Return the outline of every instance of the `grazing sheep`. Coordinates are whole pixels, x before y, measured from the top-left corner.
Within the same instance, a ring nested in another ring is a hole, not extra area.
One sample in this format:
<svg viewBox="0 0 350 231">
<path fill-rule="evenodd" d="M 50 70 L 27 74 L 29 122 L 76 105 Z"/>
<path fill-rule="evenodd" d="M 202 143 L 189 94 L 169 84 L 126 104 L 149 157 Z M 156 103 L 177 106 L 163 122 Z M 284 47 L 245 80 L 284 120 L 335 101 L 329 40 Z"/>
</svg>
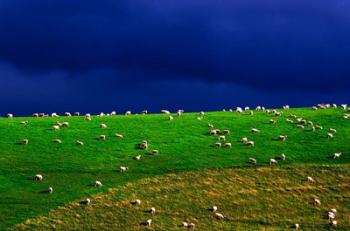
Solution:
<svg viewBox="0 0 350 231">
<path fill-rule="evenodd" d="M 113 111 L 109 114 L 112 116 L 116 115 L 117 114 L 116 111 Z"/>
<path fill-rule="evenodd" d="M 166 110 L 161 110 L 161 113 L 166 114 L 170 114 L 170 111 Z"/>
<path fill-rule="evenodd" d="M 51 194 L 53 193 L 53 187 L 49 187 L 48 189 L 48 193 Z"/>
<path fill-rule="evenodd" d="M 214 146 L 219 148 L 223 145 L 219 142 L 217 142 L 214 144 Z"/>
<path fill-rule="evenodd" d="M 317 110 L 319 109 L 315 106 L 313 106 L 312 108 L 313 110 Z"/>
<path fill-rule="evenodd" d="M 146 149 L 147 151 L 148 147 L 148 142 L 145 140 L 144 140 L 139 144 L 138 145 L 139 149 Z"/>
<path fill-rule="evenodd" d="M 249 141 L 247 137 L 243 137 L 241 140 L 242 143 L 247 144 Z"/>
<path fill-rule="evenodd" d="M 40 174 L 36 174 L 34 177 L 35 180 L 38 181 L 42 181 L 43 180 L 43 176 Z"/>
<path fill-rule="evenodd" d="M 86 199 L 80 202 L 80 204 L 82 204 L 89 205 L 91 202 L 90 198 L 86 198 Z"/>
<path fill-rule="evenodd" d="M 195 228 L 195 224 L 193 223 L 189 223 L 187 226 L 187 228 L 191 228 L 194 229 Z"/>
<path fill-rule="evenodd" d="M 152 222 L 152 219 L 148 219 L 146 222 L 147 226 L 151 226 Z"/>
<path fill-rule="evenodd" d="M 208 127 L 213 128 L 214 128 L 214 125 L 210 123 L 208 123 Z"/>
<path fill-rule="evenodd" d="M 281 160 L 283 160 L 283 162 L 286 158 L 286 156 L 283 152 L 280 156 Z"/>
<path fill-rule="evenodd" d="M 223 214 L 219 213 L 215 213 L 214 216 L 216 219 L 220 220 L 224 219 L 224 218 Z"/>
<path fill-rule="evenodd" d="M 284 104 L 283 109 L 287 110 L 291 108 L 290 107 L 289 105 L 285 105 Z"/>
<path fill-rule="evenodd" d="M 337 213 L 337 210 L 334 208 L 333 207 L 330 211 L 334 213 Z"/>
<path fill-rule="evenodd" d="M 90 121 L 92 120 L 91 113 L 90 115 L 89 113 L 85 115 L 85 120 Z"/>
<path fill-rule="evenodd" d="M 100 140 L 104 140 L 102 141 L 106 140 L 106 135 L 101 134 L 101 135 L 98 136 L 99 141 Z"/>
<path fill-rule="evenodd" d="M 272 159 L 269 160 L 269 163 L 270 165 L 274 165 L 278 163 L 277 160 L 276 160 L 272 158 Z"/>
<path fill-rule="evenodd" d="M 7 118 L 13 118 L 15 116 L 13 114 L 9 113 L 7 114 Z"/>
<path fill-rule="evenodd" d="M 223 136 L 219 136 L 218 139 L 218 141 L 225 141 L 226 139 L 226 137 L 222 135 Z"/>
<path fill-rule="evenodd" d="M 333 158 L 333 159 L 337 159 L 343 154 L 341 153 L 334 153 Z"/>
<path fill-rule="evenodd" d="M 127 116 L 132 114 L 132 112 L 130 111 L 126 111 L 125 114 Z"/>
<path fill-rule="evenodd" d="M 216 212 L 218 210 L 217 206 L 212 206 L 209 210 L 213 211 L 211 212 Z"/>
<path fill-rule="evenodd" d="M 255 114 L 253 113 L 255 112 L 251 111 L 250 110 L 249 115 L 253 116 Z"/>
<path fill-rule="evenodd" d="M 52 129 L 53 127 L 53 130 L 57 130 L 55 131 L 60 130 L 60 126 L 58 125 L 53 125 Z"/>
<path fill-rule="evenodd" d="M 330 224 L 332 227 L 336 227 L 337 225 L 337 221 L 336 220 L 332 220 L 330 223 Z"/>
<path fill-rule="evenodd" d="M 80 112 L 74 112 L 74 116 L 80 116 Z"/>
<path fill-rule="evenodd" d="M 149 209 L 149 211 L 151 214 L 155 214 L 156 210 L 153 206 L 152 208 Z"/>
<path fill-rule="evenodd" d="M 247 106 L 243 109 L 246 111 L 250 110 L 250 107 Z"/>
<path fill-rule="evenodd" d="M 333 139 L 334 137 L 332 133 L 327 133 L 327 138 L 329 139 Z"/>
<path fill-rule="evenodd" d="M 232 144 L 228 142 L 224 144 L 224 147 L 228 148 L 232 148 Z"/>
<path fill-rule="evenodd" d="M 140 199 L 136 199 L 136 200 L 132 202 L 132 204 L 140 206 L 141 204 L 141 200 Z"/>
<path fill-rule="evenodd" d="M 182 222 L 181 226 L 184 227 L 188 228 L 188 225 L 190 225 L 186 222 Z"/>
<path fill-rule="evenodd" d="M 314 183 L 315 181 L 312 177 L 308 176 L 307 178 L 307 182 L 310 183 Z"/>
<path fill-rule="evenodd" d="M 146 115 L 144 114 L 148 114 L 148 110 L 144 110 L 140 112 L 142 113 L 140 114 Z"/>
<path fill-rule="evenodd" d="M 69 112 L 65 112 L 64 114 L 66 115 L 64 116 L 71 117 L 71 113 Z"/>
<path fill-rule="evenodd" d="M 332 128 L 331 129 L 330 127 L 329 132 L 334 133 L 338 132 L 335 130 L 337 129 Z"/>
<path fill-rule="evenodd" d="M 243 112 L 243 109 L 241 107 L 237 107 L 236 110 L 236 112 L 241 113 Z"/>
<path fill-rule="evenodd" d="M 274 114 L 276 116 L 282 116 L 283 113 L 281 112 L 276 111 Z"/>
<path fill-rule="evenodd" d="M 276 124 L 278 122 L 276 120 L 272 119 L 270 119 L 269 123 L 272 124 Z"/>
<path fill-rule="evenodd" d="M 341 108 L 344 110 L 348 109 L 347 108 L 347 104 L 341 104 Z"/>
<path fill-rule="evenodd" d="M 28 123 L 28 121 L 21 121 L 20 124 L 23 125 L 27 125 Z"/>
<path fill-rule="evenodd" d="M 321 205 L 321 201 L 319 199 L 315 198 L 314 201 L 314 205 Z"/>
<path fill-rule="evenodd" d="M 311 121 L 307 121 L 307 124 L 313 126 L 313 122 Z"/>
<path fill-rule="evenodd" d="M 257 111 L 262 110 L 262 107 L 260 106 L 258 106 L 254 109 Z"/>
<path fill-rule="evenodd" d="M 69 126 L 69 122 L 63 122 L 62 125 L 62 127 L 68 127 Z"/>
<path fill-rule="evenodd" d="M 260 130 L 256 128 L 252 128 L 251 131 L 253 133 L 259 133 L 260 131 Z"/>
<path fill-rule="evenodd" d="M 254 147 L 255 144 L 254 141 L 249 141 L 245 144 L 248 146 Z"/>
<path fill-rule="evenodd" d="M 77 140 L 76 143 L 77 145 L 84 146 L 84 143 L 81 141 Z"/>
<path fill-rule="evenodd" d="M 335 219 L 335 213 L 334 213 L 330 211 L 327 213 L 327 217 L 329 221 L 331 221 Z"/>
<path fill-rule="evenodd" d="M 152 156 L 153 155 L 155 155 L 159 154 L 159 150 L 155 150 L 155 149 L 151 151 Z"/>
<path fill-rule="evenodd" d="M 205 113 L 206 112 L 201 111 L 199 114 L 200 117 L 204 117 Z"/>
<path fill-rule="evenodd" d="M 134 161 L 135 160 L 139 161 L 141 159 L 141 155 L 138 155 L 134 157 Z"/>
<path fill-rule="evenodd" d="M 51 117 L 59 117 L 59 115 L 57 113 L 53 112 L 52 114 L 51 112 Z"/>
<path fill-rule="evenodd" d="M 39 113 L 35 113 L 31 115 L 33 116 L 31 117 L 39 117 Z"/>
<path fill-rule="evenodd" d="M 301 124 L 297 125 L 297 129 L 298 128 L 304 129 L 304 125 L 299 125 Z"/>
<path fill-rule="evenodd" d="M 316 130 L 315 126 L 312 126 L 311 128 L 312 132 L 315 132 Z"/>
<path fill-rule="evenodd" d="M 95 181 L 95 187 L 102 187 L 104 185 L 99 181 Z"/>
<path fill-rule="evenodd" d="M 221 133 L 225 135 L 230 135 L 230 130 L 226 129 L 221 132 Z"/>
<path fill-rule="evenodd" d="M 300 225 L 297 223 L 293 225 L 294 230 L 295 229 L 299 229 Z"/>
<path fill-rule="evenodd" d="M 173 116 L 169 115 L 168 120 L 172 121 L 174 118 Z"/>
<path fill-rule="evenodd" d="M 55 139 L 54 138 L 53 143 L 60 144 L 63 142 L 59 139 Z"/>
<path fill-rule="evenodd" d="M 120 166 L 120 172 L 126 172 L 128 169 L 128 167 L 124 166 Z"/>
<path fill-rule="evenodd" d="M 216 135 L 217 134 L 219 130 L 217 129 L 211 129 L 213 130 L 209 130 L 208 134 L 211 135 Z"/>
<path fill-rule="evenodd" d="M 287 137 L 286 135 L 280 135 L 279 138 L 279 140 L 284 141 L 286 141 Z"/>
<path fill-rule="evenodd" d="M 251 158 L 249 158 L 249 163 L 254 164 L 258 163 L 256 162 L 258 161 L 254 158 L 249 157 Z"/>
<path fill-rule="evenodd" d="M 294 121 L 288 118 L 285 120 L 290 123 L 294 123 Z"/>
<path fill-rule="evenodd" d="M 115 136 L 117 138 L 123 138 L 125 137 L 121 134 L 116 133 Z"/>
<path fill-rule="evenodd" d="M 176 116 L 181 116 L 184 112 L 184 110 L 178 110 L 176 114 L 178 115 Z"/>
<path fill-rule="evenodd" d="M 21 142 L 22 145 L 28 145 L 29 141 L 28 139 L 23 139 Z"/>
<path fill-rule="evenodd" d="M 103 123 L 101 125 L 100 123 L 100 128 L 107 128 L 107 125 Z"/>
<path fill-rule="evenodd" d="M 323 127 L 319 125 L 315 125 L 315 128 L 318 129 L 322 130 L 323 128 Z"/>
</svg>

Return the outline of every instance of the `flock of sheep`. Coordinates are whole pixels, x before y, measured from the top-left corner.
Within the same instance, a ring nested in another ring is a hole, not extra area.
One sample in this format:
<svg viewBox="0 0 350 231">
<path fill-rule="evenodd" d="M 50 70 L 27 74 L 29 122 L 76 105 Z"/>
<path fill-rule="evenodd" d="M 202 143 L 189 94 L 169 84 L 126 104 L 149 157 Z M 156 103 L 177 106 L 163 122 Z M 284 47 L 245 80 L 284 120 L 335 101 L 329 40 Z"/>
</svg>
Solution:
<svg viewBox="0 0 350 231">
<path fill-rule="evenodd" d="M 230 130 L 220 130 L 215 128 L 213 124 L 208 123 L 209 130 L 208 135 L 213 136 L 217 136 L 217 142 L 215 142 L 213 146 L 219 148 L 223 147 L 228 148 L 232 148 L 232 143 L 226 141 L 226 137 L 230 135 Z M 309 128 L 311 131 L 322 130 L 323 126 L 293 114 L 290 114 L 286 119 L 287 123 L 295 124 L 296 128 L 301 129 Z M 272 110 L 259 106 L 254 109 L 257 111 L 263 111 L 268 114 L 273 115 L 277 117 L 282 116 L 285 111 L 289 109 L 289 105 L 284 105 L 283 110 Z M 331 226 L 337 226 L 337 221 L 335 220 L 337 211 L 334 208 L 329 210 L 327 217 Z M 243 113 L 247 111 L 249 115 L 253 116 L 255 112 L 248 107 L 242 108 L 237 106 L 236 110 L 229 109 L 232 112 Z M 213 217 L 219 220 L 221 220 L 225 218 L 223 214 L 218 212 L 218 207 L 213 205 L 210 209 L 213 213 Z M 69 127 L 69 122 L 57 122 L 52 125 L 52 130 L 59 130 L 65 127 Z M 149 144 L 146 139 L 135 145 L 137 148 L 148 151 Z M 330 107 L 337 108 L 337 105 L 323 104 L 319 104 L 311 108 L 314 110 L 330 108 Z M 241 143 L 249 147 L 254 147 L 255 143 L 247 137 L 242 137 Z M 339 106 L 345 111 L 343 117 L 345 119 L 350 119 L 349 109 L 345 103 Z M 329 128 L 327 132 L 327 139 L 333 139 L 337 131 L 333 128 Z M 187 228 L 195 228 L 195 224 L 186 222 L 185 221 L 180 225 Z M 168 115 L 168 120 L 173 120 L 174 118 L 168 110 L 161 110 L 161 113 Z M 288 136 L 284 134 L 280 134 L 276 139 L 282 141 L 280 142 L 286 141 Z M 41 181 L 45 178 L 40 174 L 36 174 L 33 179 L 37 181 Z M 34 113 L 32 117 L 46 117 L 50 115 L 42 113 Z M 275 158 L 272 158 L 267 161 L 271 165 L 275 165 L 279 162 Z M 110 113 L 101 113 L 97 116 L 108 116 L 117 115 L 114 111 Z M 87 205 L 91 203 L 90 197 L 85 199 L 79 203 Z M 257 164 L 257 160 L 253 157 L 249 157 L 248 162 L 252 164 Z M 142 222 L 143 225 L 151 226 L 153 220 L 149 218 L 146 222 Z M 200 112 L 197 119 L 202 121 L 205 116 L 205 112 Z M 73 114 L 66 112 L 64 116 L 80 116 L 80 113 L 77 112 Z M 89 114 L 85 114 L 84 119 L 87 121 L 91 121 L 93 117 Z M 321 205 L 321 201 L 315 197 L 313 204 L 317 206 Z M 128 171 L 128 166 L 120 166 L 120 172 L 124 172 Z M 305 179 L 309 183 L 314 183 L 315 181 L 310 175 Z M 338 152 L 333 154 L 333 158 L 336 159 L 341 157 L 342 153 Z M 277 125 L 277 120 L 271 118 L 268 122 L 272 125 Z M 23 145 L 29 145 L 29 140 L 24 138 L 20 143 Z M 101 181 L 95 181 L 94 186 L 97 187 L 102 187 L 103 185 Z M 101 134 L 96 138 L 99 140 L 106 140 L 106 135 Z M 137 206 L 141 205 L 141 199 L 130 202 Z M 256 128 L 252 128 L 250 133 L 260 133 L 260 129 Z M 281 152 L 279 159 L 283 161 L 286 159 L 286 155 Z M 157 155 L 160 151 L 155 149 L 150 151 L 150 154 Z M 153 207 L 149 209 L 150 214 L 155 214 L 156 209 Z M 183 110 L 178 110 L 176 114 L 177 116 L 181 116 L 184 112 Z M 115 138 L 124 138 L 123 134 L 116 133 Z M 51 142 L 58 144 L 63 142 L 59 139 L 55 139 Z M 82 146 L 85 144 L 81 141 L 76 139 L 76 144 Z M 100 124 L 100 128 L 104 129 L 108 127 L 105 123 Z M 141 155 L 137 155 L 132 159 L 137 160 L 141 160 Z M 48 193 L 53 193 L 53 187 L 49 187 L 47 190 Z M 50 117 L 59 117 L 58 113 L 52 113 Z M 8 113 L 7 118 L 14 118 L 13 114 Z M 29 121 L 21 121 L 20 124 L 27 125 Z M 132 115 L 131 111 L 127 111 L 124 115 Z M 299 224 L 294 224 L 293 227 L 298 230 Z M 141 114 L 148 114 L 146 110 L 141 112 Z"/>
</svg>

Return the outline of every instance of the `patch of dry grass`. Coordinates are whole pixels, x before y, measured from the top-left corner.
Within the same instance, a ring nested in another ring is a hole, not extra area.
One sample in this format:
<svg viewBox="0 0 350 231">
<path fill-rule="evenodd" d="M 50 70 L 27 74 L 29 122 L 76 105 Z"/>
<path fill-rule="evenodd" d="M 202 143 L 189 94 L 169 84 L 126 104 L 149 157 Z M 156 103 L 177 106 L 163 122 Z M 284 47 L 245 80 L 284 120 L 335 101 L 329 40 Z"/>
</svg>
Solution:
<svg viewBox="0 0 350 231">
<path fill-rule="evenodd" d="M 325 218 L 326 212 L 333 207 L 338 210 L 337 217 L 338 225 L 337 230 L 350 230 L 350 165 L 344 165 L 340 166 L 315 166 L 262 168 L 243 168 L 208 170 L 167 175 L 160 177 L 143 179 L 92 197 L 92 203 L 87 206 L 82 206 L 76 201 L 62 207 L 53 210 L 46 216 L 39 217 L 16 226 L 13 230 L 45 230 L 54 228 L 60 230 L 184 230 L 179 225 L 184 221 L 196 223 L 196 230 L 287 230 L 295 223 L 299 223 L 302 230 L 329 230 L 328 222 Z M 207 209 L 214 205 L 218 206 L 218 211 L 224 215 L 225 219 L 221 221 L 214 219 L 213 213 Z M 154 221 L 151 227 L 146 227 L 140 224 L 150 218 Z M 142 200 L 141 206 L 136 206 L 129 203 L 138 198 Z M 323 203 L 319 206 L 314 206 L 312 202 L 314 198 L 319 198 Z M 317 181 L 311 184 L 306 182 L 306 176 L 311 176 Z M 151 207 L 155 207 L 157 212 L 153 215 L 146 211 Z"/>
</svg>

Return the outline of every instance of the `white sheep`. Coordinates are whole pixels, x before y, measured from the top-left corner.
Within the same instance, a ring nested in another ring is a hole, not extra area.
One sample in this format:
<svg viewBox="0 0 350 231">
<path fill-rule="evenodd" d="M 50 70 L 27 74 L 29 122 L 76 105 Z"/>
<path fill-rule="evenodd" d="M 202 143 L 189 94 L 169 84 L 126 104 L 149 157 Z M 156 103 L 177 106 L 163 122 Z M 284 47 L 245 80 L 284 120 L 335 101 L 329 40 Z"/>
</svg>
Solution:
<svg viewBox="0 0 350 231">
<path fill-rule="evenodd" d="M 224 218 L 223 214 L 219 213 L 214 213 L 214 217 L 219 220 L 225 219 Z"/>
<path fill-rule="evenodd" d="M 130 111 L 126 111 L 125 113 L 126 117 L 127 115 L 131 115 L 133 113 Z"/>
<path fill-rule="evenodd" d="M 223 145 L 219 142 L 217 142 L 214 144 L 214 146 L 219 148 Z"/>
<path fill-rule="evenodd" d="M 269 160 L 269 164 L 272 165 L 274 165 L 278 163 L 278 161 L 272 158 Z"/>
<path fill-rule="evenodd" d="M 132 202 L 132 204 L 140 206 L 138 205 L 141 205 L 141 200 L 140 199 L 136 199 L 136 200 Z"/>
<path fill-rule="evenodd" d="M 156 210 L 154 207 L 151 207 L 149 210 L 149 211 L 151 214 L 155 214 Z"/>
<path fill-rule="evenodd" d="M 128 167 L 124 166 L 120 166 L 120 172 L 126 172 L 128 169 Z"/>
<path fill-rule="evenodd" d="M 260 131 L 260 130 L 256 128 L 252 128 L 251 131 L 253 133 L 259 133 Z"/>
<path fill-rule="evenodd" d="M 284 104 L 283 109 L 287 110 L 291 108 L 290 107 L 289 105 L 285 105 Z"/>
<path fill-rule="evenodd" d="M 269 123 L 272 124 L 276 124 L 278 122 L 276 120 L 272 119 L 270 119 Z"/>
<path fill-rule="evenodd" d="M 92 202 L 91 201 L 90 198 L 87 198 L 79 203 L 83 204 L 88 205 Z"/>
<path fill-rule="evenodd" d="M 9 113 L 7 114 L 7 118 L 13 118 L 15 116 L 13 114 Z"/>
<path fill-rule="evenodd" d="M 228 142 L 224 144 L 224 147 L 228 148 L 232 148 L 232 144 Z"/>
<path fill-rule="evenodd" d="M 80 112 L 74 112 L 74 116 L 80 116 Z"/>
<path fill-rule="evenodd" d="M 295 122 L 291 119 L 287 118 L 286 121 L 289 123 L 293 123 Z"/>
<path fill-rule="evenodd" d="M 166 110 L 161 110 L 161 113 L 166 114 L 170 114 L 170 111 Z"/>
<path fill-rule="evenodd" d="M 226 137 L 222 135 L 223 136 L 219 136 L 218 139 L 218 141 L 225 141 L 226 139 Z"/>
<path fill-rule="evenodd" d="M 250 107 L 247 106 L 243 109 L 246 111 L 250 110 Z"/>
<path fill-rule="evenodd" d="M 254 147 L 255 144 L 254 141 L 249 141 L 245 144 L 248 146 Z"/>
<path fill-rule="evenodd" d="M 34 113 L 33 112 L 32 117 L 39 117 L 39 113 Z"/>
<path fill-rule="evenodd" d="M 134 161 L 135 160 L 139 161 L 141 159 L 141 155 L 138 155 L 134 157 Z"/>
<path fill-rule="evenodd" d="M 121 134 L 116 133 L 115 136 L 117 138 L 123 138 L 125 137 Z"/>
<path fill-rule="evenodd" d="M 251 111 L 250 110 L 249 115 L 253 116 L 255 114 L 253 113 L 255 112 Z"/>
<path fill-rule="evenodd" d="M 95 181 L 95 187 L 101 187 L 104 185 L 100 182 L 102 181 Z"/>
<path fill-rule="evenodd" d="M 321 201 L 319 199 L 315 198 L 314 201 L 314 205 L 321 205 Z"/>
<path fill-rule="evenodd" d="M 214 205 L 215 206 L 213 206 L 209 209 L 213 212 L 216 212 L 218 209 L 218 207 Z"/>
<path fill-rule="evenodd" d="M 84 143 L 82 141 L 78 140 L 76 142 L 77 145 L 84 146 Z"/>
<path fill-rule="evenodd" d="M 334 213 L 331 211 L 330 210 L 327 214 L 328 220 L 331 221 L 335 219 L 335 213 Z"/>
<path fill-rule="evenodd" d="M 329 128 L 329 132 L 334 133 L 338 132 L 337 131 L 337 130 L 333 128 Z"/>
<path fill-rule="evenodd" d="M 330 224 L 332 227 L 336 227 L 337 225 L 337 221 L 336 220 L 332 220 L 330 223 Z"/>
<path fill-rule="evenodd" d="M 280 156 L 281 160 L 283 160 L 283 162 L 286 158 L 286 156 L 283 152 Z"/>
<path fill-rule="evenodd" d="M 315 181 L 312 177 L 308 176 L 307 178 L 307 182 L 310 183 L 314 183 Z"/>
<path fill-rule="evenodd" d="M 53 143 L 60 144 L 63 142 L 59 139 L 55 139 L 54 138 Z"/>
<path fill-rule="evenodd" d="M 344 110 L 348 109 L 347 108 L 347 104 L 341 104 L 341 108 Z"/>
<path fill-rule="evenodd" d="M 101 140 L 106 140 L 106 135 L 100 134 L 102 135 L 99 135 L 98 139 Z"/>
<path fill-rule="evenodd" d="M 225 135 L 230 135 L 230 130 L 226 129 L 224 131 L 223 129 L 221 133 Z"/>
<path fill-rule="evenodd" d="M 212 129 L 208 131 L 208 134 L 211 135 L 216 135 L 218 133 L 218 129 Z"/>
<path fill-rule="evenodd" d="M 71 113 L 70 112 L 66 112 L 64 113 L 66 117 L 67 116 L 70 117 L 71 115 Z"/>
<path fill-rule="evenodd" d="M 316 129 L 318 129 L 322 130 L 324 128 L 320 125 L 315 125 Z"/>
<path fill-rule="evenodd" d="M 148 219 L 146 222 L 147 226 L 151 226 L 152 222 L 152 219 Z"/>
<path fill-rule="evenodd" d="M 341 153 L 334 153 L 333 158 L 333 159 L 337 159 L 343 154 Z"/>
<path fill-rule="evenodd" d="M 247 137 L 243 137 L 241 140 L 242 143 L 247 144 L 249 141 Z"/>
<path fill-rule="evenodd" d="M 54 125 L 52 126 L 53 130 L 57 130 L 56 131 L 60 129 L 60 126 L 58 125 Z"/>
<path fill-rule="evenodd" d="M 194 229 L 195 228 L 195 224 L 193 223 L 189 223 L 187 226 L 187 228 L 191 228 Z"/>
<path fill-rule="evenodd" d="M 23 125 L 27 125 L 28 123 L 28 121 L 21 121 L 20 124 Z"/>
<path fill-rule="evenodd" d="M 23 139 L 21 142 L 22 145 L 28 145 L 29 141 L 28 139 Z"/>
<path fill-rule="evenodd" d="M 112 116 L 116 115 L 117 114 L 116 111 L 113 111 L 109 114 Z"/>
<path fill-rule="evenodd" d="M 331 133 L 327 133 L 327 138 L 329 139 L 333 139 L 334 137 L 335 136 Z"/>
<path fill-rule="evenodd" d="M 103 123 L 101 125 L 100 123 L 100 128 L 107 128 L 107 125 Z"/>
<path fill-rule="evenodd" d="M 210 123 L 208 123 L 208 127 L 213 128 L 214 128 L 214 125 Z"/>
<path fill-rule="evenodd" d="M 145 140 L 143 140 L 139 145 L 138 143 L 138 147 L 141 149 L 146 149 L 147 151 L 148 147 L 148 142 Z"/>
<path fill-rule="evenodd" d="M 68 127 L 69 126 L 69 122 L 63 122 L 62 125 L 62 127 Z"/>
<path fill-rule="evenodd" d="M 153 155 L 155 155 L 159 154 L 159 150 L 154 149 L 154 150 L 151 151 L 152 156 Z"/>
<path fill-rule="evenodd" d="M 182 222 L 181 226 L 184 227 L 188 228 L 188 225 L 190 225 L 186 222 Z"/>
<path fill-rule="evenodd" d="M 171 121 L 175 118 L 173 116 L 169 115 L 168 118 L 169 121 Z"/>
<path fill-rule="evenodd" d="M 298 128 L 304 129 L 304 125 L 302 125 L 298 124 L 297 127 Z"/>
<path fill-rule="evenodd" d="M 257 160 L 255 158 L 251 158 L 250 156 L 249 161 L 250 163 L 255 164 L 257 163 Z"/>
<path fill-rule="evenodd" d="M 241 107 L 237 107 L 236 110 L 236 112 L 241 113 L 243 112 L 243 109 Z"/>
<path fill-rule="evenodd" d="M 38 181 L 42 181 L 43 180 L 43 176 L 40 174 L 36 174 L 34 177 L 35 180 Z"/>
<path fill-rule="evenodd" d="M 284 141 L 288 138 L 287 137 L 286 135 L 280 135 L 279 138 L 279 140 Z"/>
<path fill-rule="evenodd" d="M 292 228 L 299 229 L 300 225 L 297 223 L 292 226 L 294 227 Z"/>
</svg>

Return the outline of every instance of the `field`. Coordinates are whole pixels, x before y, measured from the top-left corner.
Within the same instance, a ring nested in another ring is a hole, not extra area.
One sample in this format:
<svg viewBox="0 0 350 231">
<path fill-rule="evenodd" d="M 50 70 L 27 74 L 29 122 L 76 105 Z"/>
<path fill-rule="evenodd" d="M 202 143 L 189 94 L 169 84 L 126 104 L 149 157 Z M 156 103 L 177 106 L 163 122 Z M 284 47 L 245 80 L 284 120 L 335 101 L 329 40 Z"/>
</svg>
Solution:
<svg viewBox="0 0 350 231">
<path fill-rule="evenodd" d="M 64 230 L 110 229 L 131 230 L 145 229 L 164 230 L 184 229 L 179 227 L 182 221 L 195 222 L 197 230 L 257 230 L 262 229 L 283 230 L 298 222 L 302 229 L 328 230 L 328 221 L 324 217 L 327 211 L 333 207 L 338 209 L 338 230 L 350 230 L 350 173 L 350 120 L 343 119 L 344 109 L 312 110 L 308 108 L 286 110 L 280 118 L 261 111 L 252 116 L 247 113 L 219 112 L 206 113 L 202 120 L 197 119 L 199 113 L 186 113 L 169 121 L 167 115 L 142 115 L 99 117 L 94 116 L 90 122 L 81 117 L 38 118 L 0 118 L 0 219 L 0 229 L 48 229 L 53 227 Z M 219 129 L 229 129 L 231 133 L 225 139 L 232 144 L 232 148 L 213 148 L 218 136 L 208 136 L 209 122 Z M 302 129 L 286 121 L 291 113 L 324 127 L 313 132 L 310 125 Z M 226 218 L 221 221 L 215 220 L 207 208 L 215 203 Z M 156 156 L 134 146 L 144 140 L 149 141 L 149 150 L 158 149 L 160 153 Z M 239 141 L 245 136 L 256 143 L 253 147 L 248 147 Z M 71 124 L 56 131 L 51 126 L 58 121 Z M 142 206 L 136 208 L 129 202 L 137 198 L 143 199 Z M 87 197 L 91 198 L 91 205 L 83 206 L 76 203 Z M 143 211 L 152 205 L 158 209 L 154 216 Z M 152 216 L 153 222 L 151 228 L 139 224 Z M 334 139 L 327 139 L 328 128 L 335 128 Z M 34 174 L 42 174 L 45 180 L 38 182 L 33 180 Z M 306 184 L 306 176 L 311 176 L 317 181 L 313 184 Z M 320 198 L 322 203 L 319 207 L 312 204 L 314 197 Z M 98 179 L 104 184 L 100 189 L 91 185 Z M 276 166 L 270 166 L 268 162 L 271 157 L 279 161 Z M 258 164 L 254 165 L 247 162 L 249 157 L 255 158 Z M 26 138 L 30 141 L 28 145 L 21 145 L 17 143 Z M 119 166 L 128 166 L 128 171 L 123 173 L 119 171 Z M 54 190 L 53 194 L 43 193 L 50 185 Z M 277 140 L 280 134 L 288 135 L 286 141 Z M 107 136 L 105 141 L 96 139 L 101 133 Z M 62 139 L 62 144 L 53 144 L 52 139 Z M 342 152 L 340 158 L 332 159 L 335 152 Z M 114 137 L 115 133 L 124 134 L 124 139 Z M 83 140 L 84 146 L 76 145 L 75 140 Z M 142 155 L 140 162 L 132 159 L 137 155 Z M 287 160 L 277 159 L 284 152 Z M 258 128 L 260 133 L 252 133 L 251 128 Z M 269 123 L 270 118 L 278 121 L 275 125 Z M 100 128 L 100 123 L 105 123 L 108 128 Z M 28 125 L 19 124 L 27 119 Z"/>
</svg>

